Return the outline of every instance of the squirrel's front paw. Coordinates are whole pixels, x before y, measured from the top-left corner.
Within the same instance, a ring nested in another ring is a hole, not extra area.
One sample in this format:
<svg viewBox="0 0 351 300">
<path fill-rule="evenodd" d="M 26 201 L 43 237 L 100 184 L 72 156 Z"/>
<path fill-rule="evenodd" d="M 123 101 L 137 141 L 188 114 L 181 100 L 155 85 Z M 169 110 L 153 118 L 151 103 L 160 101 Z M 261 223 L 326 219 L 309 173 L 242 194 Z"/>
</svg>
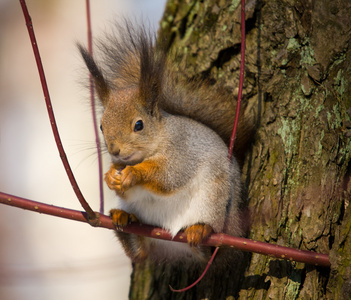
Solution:
<svg viewBox="0 0 351 300">
<path fill-rule="evenodd" d="M 105 181 L 110 189 L 115 190 L 119 190 L 120 182 L 121 170 L 116 168 L 116 166 L 114 165 L 112 165 L 109 170 L 105 175 Z"/>
<path fill-rule="evenodd" d="M 110 212 L 110 218 L 111 218 L 113 223 L 117 228 L 121 229 L 127 225 L 133 222 L 138 222 L 138 220 L 135 216 L 134 214 L 130 214 L 120 209 L 111 209 Z"/>
<path fill-rule="evenodd" d="M 137 183 L 138 179 L 137 173 L 134 167 L 130 166 L 127 166 L 126 168 L 121 171 L 120 180 L 121 191 L 124 193 L 126 191 L 132 187 Z"/>
<path fill-rule="evenodd" d="M 137 178 L 134 171 L 134 168 L 129 166 L 125 168 L 122 170 L 117 170 L 113 164 L 110 169 L 105 175 L 105 181 L 110 189 L 114 190 L 121 196 L 123 196 L 126 191 L 134 185 L 135 185 L 137 180 L 135 179 Z"/>
<path fill-rule="evenodd" d="M 197 246 L 206 238 L 213 232 L 213 230 L 211 226 L 206 224 L 197 224 L 190 226 L 185 229 L 185 233 L 187 237 L 187 241 L 190 246 L 193 247 Z"/>
</svg>

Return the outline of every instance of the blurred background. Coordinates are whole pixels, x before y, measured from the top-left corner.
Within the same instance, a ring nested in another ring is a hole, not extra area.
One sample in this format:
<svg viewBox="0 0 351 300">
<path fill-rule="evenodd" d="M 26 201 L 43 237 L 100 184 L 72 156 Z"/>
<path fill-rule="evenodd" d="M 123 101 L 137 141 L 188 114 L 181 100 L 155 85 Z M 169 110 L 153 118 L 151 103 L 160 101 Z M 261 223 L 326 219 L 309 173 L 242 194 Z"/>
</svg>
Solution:
<svg viewBox="0 0 351 300">
<path fill-rule="evenodd" d="M 31 299 L 108 299 L 128 299 L 131 265 L 116 239 L 113 231 L 91 227 L 85 224 L 26 211 L 0 204 L 0 300 Z M 64 207 L 81 210 L 63 167 L 53 138 L 35 62 L 19 1 L 0 0 L 0 191 L 33 200 Z M 86 44 L 86 12 L 85 1 L 27 0 L 27 5 L 33 22 L 61 139 L 73 171 L 83 194 L 95 211 L 99 210 L 98 171 L 88 91 L 82 83 L 87 77 L 83 63 L 75 46 L 76 41 Z M 110 22 L 123 16 L 129 16 L 139 19 L 149 19 L 156 29 L 163 12 L 166 0 L 91 0 L 91 7 L 93 36 L 97 37 L 110 27 Z M 114 194 L 105 189 L 105 213 L 115 205 Z M 104 156 L 104 172 L 109 168 L 109 158 Z"/>
</svg>

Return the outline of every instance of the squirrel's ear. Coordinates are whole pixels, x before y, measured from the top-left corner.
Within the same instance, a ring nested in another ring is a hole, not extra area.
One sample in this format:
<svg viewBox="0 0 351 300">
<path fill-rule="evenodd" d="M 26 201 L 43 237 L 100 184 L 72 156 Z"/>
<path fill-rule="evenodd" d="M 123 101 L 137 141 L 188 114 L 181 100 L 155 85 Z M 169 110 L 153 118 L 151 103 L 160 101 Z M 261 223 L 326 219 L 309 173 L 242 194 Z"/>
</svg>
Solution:
<svg viewBox="0 0 351 300">
<path fill-rule="evenodd" d="M 151 115 L 158 115 L 159 111 L 158 105 L 163 94 L 163 88 L 165 72 L 165 62 L 166 58 L 164 53 L 160 51 L 155 50 L 151 41 L 146 38 L 142 37 L 141 42 L 140 65 L 140 69 L 139 90 L 141 97 L 145 102 L 145 105 L 149 111 Z"/>
<path fill-rule="evenodd" d="M 103 106 L 105 106 L 108 100 L 110 92 L 110 89 L 104 77 L 100 68 L 98 67 L 93 58 L 88 52 L 82 45 L 79 44 L 77 45 L 87 67 L 93 78 L 95 87 L 97 91 L 98 96 L 102 102 Z"/>
<path fill-rule="evenodd" d="M 158 115 L 158 109 L 159 111 L 158 105 L 161 94 L 162 93 L 161 88 L 161 82 L 157 79 L 159 78 L 149 78 L 149 80 L 145 80 L 140 82 L 139 87 L 139 92 L 142 100 L 149 113 L 152 115 Z"/>
</svg>

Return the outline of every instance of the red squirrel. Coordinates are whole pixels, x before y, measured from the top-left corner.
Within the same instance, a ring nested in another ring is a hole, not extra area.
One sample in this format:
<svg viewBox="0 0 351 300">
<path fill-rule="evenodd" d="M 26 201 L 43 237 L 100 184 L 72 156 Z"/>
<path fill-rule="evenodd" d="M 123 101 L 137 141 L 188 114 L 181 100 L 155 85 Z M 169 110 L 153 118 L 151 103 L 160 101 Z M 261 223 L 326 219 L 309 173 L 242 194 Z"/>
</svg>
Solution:
<svg viewBox="0 0 351 300">
<path fill-rule="evenodd" d="M 228 160 L 228 144 L 234 120 L 235 104 L 232 97 L 228 97 L 203 82 L 190 82 L 181 78 L 174 69 L 172 61 L 167 55 L 163 47 L 148 30 L 141 26 L 132 25 L 128 20 L 116 26 L 116 35 L 110 35 L 98 45 L 103 57 L 102 62 L 97 62 L 82 45 L 78 45 L 81 54 L 93 78 L 97 93 L 104 110 L 101 122 L 101 128 L 112 163 L 104 178 L 108 186 L 118 194 L 118 207 L 110 212 L 114 225 L 121 228 L 131 222 L 139 222 L 164 228 L 174 236 L 181 230 L 185 231 L 188 243 L 186 244 L 148 238 L 116 231 L 126 253 L 135 262 L 140 262 L 148 257 L 155 261 L 175 261 L 179 259 L 204 260 L 208 259 L 210 252 L 208 248 L 200 246 L 201 242 L 213 232 L 217 233 L 222 232 L 237 236 L 243 234 L 239 213 L 239 207 L 242 197 L 241 171 L 235 158 Z M 240 122 L 238 140 L 246 138 L 240 128 Z"/>
</svg>

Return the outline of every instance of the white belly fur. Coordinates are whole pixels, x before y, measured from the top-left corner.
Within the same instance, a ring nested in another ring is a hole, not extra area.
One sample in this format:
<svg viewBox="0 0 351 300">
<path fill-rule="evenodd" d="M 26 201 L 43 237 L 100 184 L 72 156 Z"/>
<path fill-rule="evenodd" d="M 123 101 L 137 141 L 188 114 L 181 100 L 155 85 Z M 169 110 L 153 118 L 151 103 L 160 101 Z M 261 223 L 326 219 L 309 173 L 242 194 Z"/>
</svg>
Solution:
<svg viewBox="0 0 351 300">
<path fill-rule="evenodd" d="M 171 195 L 158 195 L 140 186 L 135 186 L 126 193 L 127 198 L 122 203 L 122 209 L 129 213 L 133 213 L 142 223 L 161 227 L 168 230 L 174 236 L 182 229 L 188 226 L 199 223 L 210 223 L 208 212 L 213 210 L 207 206 L 215 204 L 208 201 L 208 191 L 211 187 L 204 182 L 203 177 L 197 176 L 202 179 L 201 185 L 196 178 L 180 191 L 172 193 Z"/>
<path fill-rule="evenodd" d="M 205 200 L 208 198 L 207 190 L 211 188 L 210 184 L 205 184 L 203 176 L 198 176 L 178 192 L 175 192 L 170 195 L 165 196 L 157 195 L 146 189 L 140 186 L 135 186 L 126 193 L 126 200 L 122 200 L 120 208 L 129 213 L 134 213 L 141 223 L 152 225 L 166 229 L 174 236 L 182 229 L 198 223 L 206 223 L 211 225 L 208 213 L 208 211 L 213 211 L 206 206 L 211 202 Z M 153 239 L 146 239 L 155 256 L 169 258 L 199 256 L 185 243 L 179 243 Z M 221 231 L 221 228 L 216 229 Z"/>
</svg>

